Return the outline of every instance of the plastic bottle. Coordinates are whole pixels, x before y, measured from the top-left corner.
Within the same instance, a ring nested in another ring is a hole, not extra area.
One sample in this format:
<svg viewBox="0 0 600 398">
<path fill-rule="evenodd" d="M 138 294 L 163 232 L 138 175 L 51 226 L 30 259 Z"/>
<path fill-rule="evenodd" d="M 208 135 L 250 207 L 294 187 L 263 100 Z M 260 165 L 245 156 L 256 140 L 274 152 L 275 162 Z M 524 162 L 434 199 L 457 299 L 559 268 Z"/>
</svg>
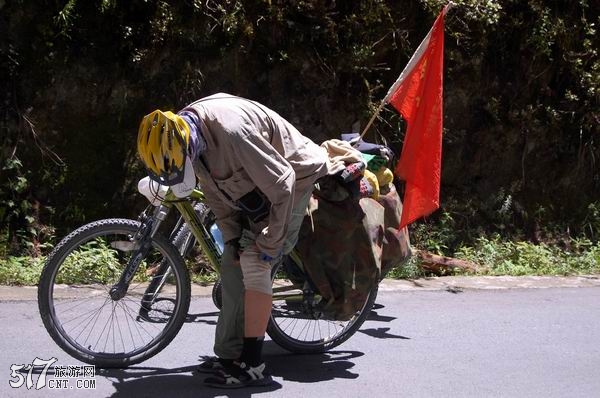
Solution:
<svg viewBox="0 0 600 398">
<path fill-rule="evenodd" d="M 216 223 L 214 223 L 209 228 L 210 232 L 214 239 L 217 246 L 220 251 L 220 254 L 222 254 L 224 250 L 224 244 L 222 234 Z"/>
<path fill-rule="evenodd" d="M 138 181 L 138 191 L 146 197 L 150 201 L 152 205 L 157 206 L 163 201 L 166 194 L 168 190 L 168 187 L 160 184 L 152 180 L 147 176 Z"/>
</svg>

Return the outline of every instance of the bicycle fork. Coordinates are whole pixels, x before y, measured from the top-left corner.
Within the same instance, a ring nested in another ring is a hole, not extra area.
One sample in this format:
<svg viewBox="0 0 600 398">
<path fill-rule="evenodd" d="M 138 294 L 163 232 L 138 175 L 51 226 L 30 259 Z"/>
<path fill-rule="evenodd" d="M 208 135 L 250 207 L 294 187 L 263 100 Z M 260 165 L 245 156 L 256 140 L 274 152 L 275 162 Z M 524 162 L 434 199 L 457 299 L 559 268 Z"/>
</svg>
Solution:
<svg viewBox="0 0 600 398">
<path fill-rule="evenodd" d="M 142 261 L 148 254 L 152 246 L 152 240 L 160 225 L 167 215 L 169 211 L 168 206 L 160 205 L 154 209 L 153 215 L 148 216 L 146 210 L 141 217 L 141 226 L 134 236 L 131 242 L 122 242 L 124 249 L 128 248 L 136 253 L 131 258 L 120 277 L 118 282 L 111 287 L 109 291 L 109 295 L 113 301 L 117 301 L 123 298 L 127 293 L 130 284 L 139 268 Z"/>
</svg>

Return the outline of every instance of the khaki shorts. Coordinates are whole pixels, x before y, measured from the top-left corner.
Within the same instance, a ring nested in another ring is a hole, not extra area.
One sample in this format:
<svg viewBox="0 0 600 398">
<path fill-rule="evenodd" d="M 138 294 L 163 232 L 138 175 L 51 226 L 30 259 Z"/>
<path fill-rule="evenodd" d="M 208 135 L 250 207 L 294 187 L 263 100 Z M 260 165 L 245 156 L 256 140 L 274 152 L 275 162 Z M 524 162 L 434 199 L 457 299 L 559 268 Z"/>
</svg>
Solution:
<svg viewBox="0 0 600 398">
<path fill-rule="evenodd" d="M 266 225 L 265 221 L 255 225 L 248 225 L 243 229 L 240 241 L 240 247 L 242 251 L 240 258 L 240 263 L 242 271 L 245 289 L 262 292 L 268 294 L 272 294 L 271 267 L 280 259 L 276 258 L 271 261 L 264 261 L 260 259 L 260 251 L 255 243 L 256 238 L 258 234 Z M 281 254 L 288 254 L 295 246 L 298 240 L 298 236 L 312 192 L 312 190 L 300 197 L 293 207 L 289 223 L 287 229 L 287 234 L 283 249 Z"/>
</svg>

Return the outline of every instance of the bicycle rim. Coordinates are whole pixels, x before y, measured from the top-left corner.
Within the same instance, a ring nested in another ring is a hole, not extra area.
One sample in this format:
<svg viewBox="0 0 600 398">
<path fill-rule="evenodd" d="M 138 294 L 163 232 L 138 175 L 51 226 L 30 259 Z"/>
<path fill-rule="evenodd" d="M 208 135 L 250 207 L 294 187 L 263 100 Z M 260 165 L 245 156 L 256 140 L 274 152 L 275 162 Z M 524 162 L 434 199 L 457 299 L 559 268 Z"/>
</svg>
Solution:
<svg viewBox="0 0 600 398">
<path fill-rule="evenodd" d="M 190 300 L 189 277 L 174 247 L 160 238 L 153 239 L 151 249 L 142 262 L 125 296 L 119 300 L 111 300 L 109 289 L 117 282 L 130 258 L 138 253 L 132 238 L 140 224 L 131 220 L 114 219 L 95 222 L 80 228 L 63 240 L 50 255 L 40 281 L 39 298 L 40 311 L 46 328 L 60 347 L 81 361 L 104 367 L 122 367 L 141 362 L 159 352 L 173 339 L 185 320 Z M 160 291 L 155 292 L 152 301 L 142 306 L 143 298 L 153 280 L 161 280 Z M 165 273 L 172 275 L 165 279 Z"/>
</svg>

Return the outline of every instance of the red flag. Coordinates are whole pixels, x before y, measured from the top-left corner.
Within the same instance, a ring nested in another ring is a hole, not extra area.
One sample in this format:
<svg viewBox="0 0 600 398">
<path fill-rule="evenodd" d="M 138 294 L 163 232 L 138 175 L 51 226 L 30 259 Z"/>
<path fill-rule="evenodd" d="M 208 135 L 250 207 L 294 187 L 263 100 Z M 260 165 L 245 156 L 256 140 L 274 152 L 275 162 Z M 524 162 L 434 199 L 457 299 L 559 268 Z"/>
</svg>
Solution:
<svg viewBox="0 0 600 398">
<path fill-rule="evenodd" d="M 441 152 L 443 112 L 443 63 L 444 41 L 444 18 L 449 6 L 445 6 L 426 37 L 417 49 L 398 79 L 388 92 L 383 102 L 388 102 L 400 113 L 407 122 L 407 129 L 400 158 L 395 172 L 406 183 L 400 229 L 419 218 L 430 214 L 439 207 L 439 197 L 441 174 Z"/>
</svg>

